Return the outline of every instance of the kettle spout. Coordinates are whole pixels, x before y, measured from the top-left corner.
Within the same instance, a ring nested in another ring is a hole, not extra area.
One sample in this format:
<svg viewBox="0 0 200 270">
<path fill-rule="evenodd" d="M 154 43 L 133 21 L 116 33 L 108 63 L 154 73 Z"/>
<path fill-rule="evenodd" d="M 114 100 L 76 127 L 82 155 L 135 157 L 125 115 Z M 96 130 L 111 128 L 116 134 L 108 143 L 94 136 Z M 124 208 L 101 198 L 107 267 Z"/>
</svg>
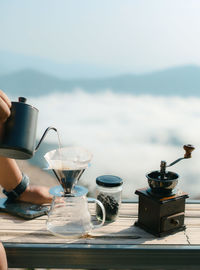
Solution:
<svg viewBox="0 0 200 270">
<path fill-rule="evenodd" d="M 56 132 L 57 132 L 57 129 L 53 127 L 48 127 L 44 132 L 42 136 L 35 149 L 35 153 L 37 151 L 41 143 L 46 136 L 48 132 L 48 131 L 53 130 Z"/>
</svg>

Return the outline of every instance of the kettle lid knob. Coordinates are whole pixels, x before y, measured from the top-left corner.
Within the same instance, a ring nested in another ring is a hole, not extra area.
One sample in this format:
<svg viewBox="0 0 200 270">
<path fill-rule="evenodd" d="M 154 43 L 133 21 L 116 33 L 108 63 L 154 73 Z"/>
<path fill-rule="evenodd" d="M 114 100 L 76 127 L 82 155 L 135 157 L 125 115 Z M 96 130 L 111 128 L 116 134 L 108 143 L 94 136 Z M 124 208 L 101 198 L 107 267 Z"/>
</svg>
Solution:
<svg viewBox="0 0 200 270">
<path fill-rule="evenodd" d="M 26 103 L 27 99 L 24 97 L 19 97 L 18 100 L 19 102 Z"/>
</svg>

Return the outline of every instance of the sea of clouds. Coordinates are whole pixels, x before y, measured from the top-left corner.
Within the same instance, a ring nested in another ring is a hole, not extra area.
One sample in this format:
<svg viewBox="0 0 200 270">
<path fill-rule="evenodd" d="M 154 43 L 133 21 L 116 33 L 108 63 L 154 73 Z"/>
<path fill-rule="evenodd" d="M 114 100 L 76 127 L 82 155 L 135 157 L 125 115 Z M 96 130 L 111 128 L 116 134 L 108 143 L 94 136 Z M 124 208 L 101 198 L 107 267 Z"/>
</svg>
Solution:
<svg viewBox="0 0 200 270">
<path fill-rule="evenodd" d="M 189 193 L 191 198 L 195 198 L 200 197 L 200 153 L 199 149 L 200 141 L 200 98 L 191 98 L 143 96 L 138 96 L 123 94 L 116 94 L 112 91 L 108 91 L 90 94 L 81 90 L 78 90 L 71 93 L 57 93 L 36 98 L 31 98 L 28 102 L 39 109 L 38 132 L 38 139 L 47 126 L 55 126 L 60 134 L 62 145 L 79 145 L 85 147 L 93 153 L 93 157 L 91 165 L 81 178 L 81 184 L 87 186 L 92 193 L 95 188 L 95 180 L 98 175 L 109 174 L 120 176 L 124 180 L 123 189 L 123 198 L 137 198 L 134 194 L 136 189 L 147 186 L 147 180 L 145 176 L 149 171 L 158 170 L 160 165 L 160 160 L 165 160 L 169 163 L 184 155 L 183 145 L 188 143 L 193 144 L 196 148 L 192 155 L 192 159 L 184 160 L 174 166 L 169 170 L 177 172 L 180 176 L 178 187 L 183 190 Z M 57 142 L 57 138 L 55 134 L 51 133 L 45 140 L 51 142 Z"/>
</svg>

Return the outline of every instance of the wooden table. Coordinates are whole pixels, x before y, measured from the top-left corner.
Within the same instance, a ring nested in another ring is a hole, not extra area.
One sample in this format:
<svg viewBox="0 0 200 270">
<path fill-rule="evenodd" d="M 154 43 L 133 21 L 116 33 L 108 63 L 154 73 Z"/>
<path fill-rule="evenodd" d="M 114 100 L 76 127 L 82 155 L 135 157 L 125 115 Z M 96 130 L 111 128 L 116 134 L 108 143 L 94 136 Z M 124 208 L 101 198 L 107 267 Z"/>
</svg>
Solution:
<svg viewBox="0 0 200 270">
<path fill-rule="evenodd" d="M 46 215 L 32 220 L 26 220 L 9 215 L 5 213 L 0 213 L 0 238 L 6 249 L 8 260 L 9 268 L 63 268 L 86 269 L 171 269 L 200 269 L 200 203 L 186 204 L 186 216 L 185 223 L 187 227 L 186 231 L 179 232 L 175 234 L 161 238 L 157 238 L 137 227 L 132 226 L 137 219 L 138 206 L 137 203 L 123 203 L 120 212 L 119 218 L 115 221 L 91 232 L 90 236 L 79 239 L 66 239 L 58 238 L 50 234 L 46 229 Z"/>
</svg>

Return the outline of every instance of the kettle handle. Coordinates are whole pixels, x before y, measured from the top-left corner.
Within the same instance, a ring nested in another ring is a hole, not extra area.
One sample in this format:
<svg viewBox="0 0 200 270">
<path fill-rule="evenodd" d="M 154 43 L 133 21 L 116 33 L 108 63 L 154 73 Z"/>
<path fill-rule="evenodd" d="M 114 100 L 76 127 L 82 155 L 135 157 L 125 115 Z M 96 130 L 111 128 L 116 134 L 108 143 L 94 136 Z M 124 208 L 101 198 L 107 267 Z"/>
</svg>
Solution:
<svg viewBox="0 0 200 270">
<path fill-rule="evenodd" d="M 100 227 L 104 224 L 106 215 L 104 206 L 103 205 L 100 201 L 94 198 L 88 198 L 87 199 L 89 202 L 93 202 L 97 203 L 100 207 L 102 211 L 103 216 L 102 219 L 101 223 L 97 225 L 94 225 L 93 223 L 93 228 L 95 229 Z"/>
</svg>

